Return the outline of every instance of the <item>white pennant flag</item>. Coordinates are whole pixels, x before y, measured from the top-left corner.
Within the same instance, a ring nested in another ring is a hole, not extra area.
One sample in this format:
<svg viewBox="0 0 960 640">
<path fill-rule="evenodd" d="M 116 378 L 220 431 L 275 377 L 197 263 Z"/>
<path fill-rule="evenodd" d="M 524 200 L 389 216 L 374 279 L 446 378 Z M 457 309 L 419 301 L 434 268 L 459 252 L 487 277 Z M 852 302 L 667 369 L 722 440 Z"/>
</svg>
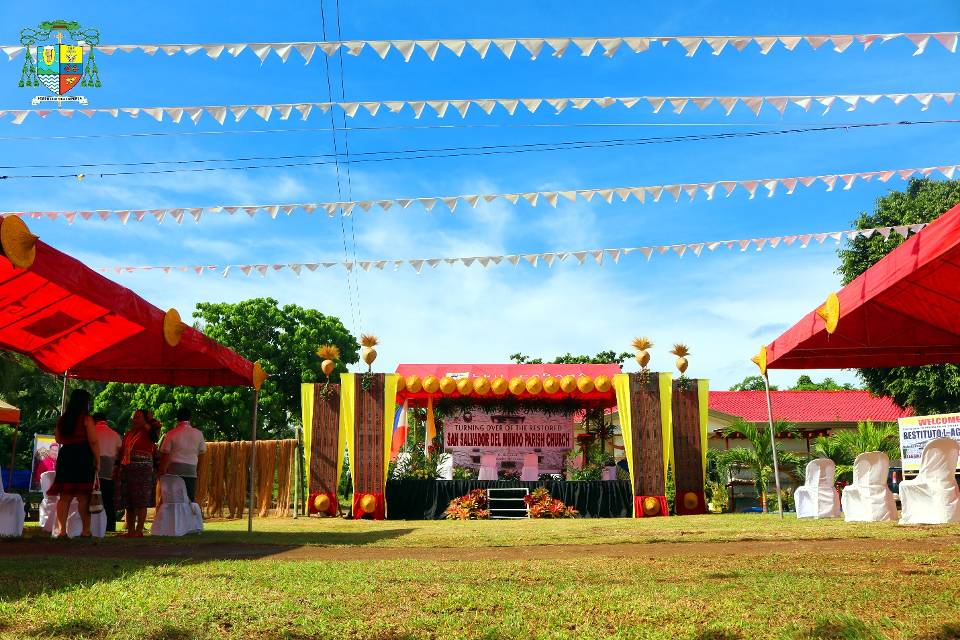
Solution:
<svg viewBox="0 0 960 640">
<path fill-rule="evenodd" d="M 485 59 L 491 43 L 491 39 L 468 39 L 467 42 L 479 55 L 480 59 Z"/>
<path fill-rule="evenodd" d="M 702 42 L 702 38 L 698 37 L 679 37 L 675 40 L 686 49 L 686 57 L 693 57 Z"/>
</svg>

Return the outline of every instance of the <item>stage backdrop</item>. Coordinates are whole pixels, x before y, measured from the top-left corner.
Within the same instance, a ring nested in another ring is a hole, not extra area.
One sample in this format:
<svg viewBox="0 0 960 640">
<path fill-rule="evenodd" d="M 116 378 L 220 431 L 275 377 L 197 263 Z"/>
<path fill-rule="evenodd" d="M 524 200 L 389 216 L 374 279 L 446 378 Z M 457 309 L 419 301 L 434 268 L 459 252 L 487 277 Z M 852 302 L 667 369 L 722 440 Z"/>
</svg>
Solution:
<svg viewBox="0 0 960 640">
<path fill-rule="evenodd" d="M 709 381 L 705 379 L 686 379 L 673 381 L 672 414 L 672 433 L 673 437 L 672 460 L 675 488 L 675 512 L 679 515 L 692 515 L 706 513 L 705 494 L 707 431 L 709 392 Z"/>
<path fill-rule="evenodd" d="M 318 495 L 326 495 L 328 498 L 326 514 L 335 516 L 338 511 L 337 490 L 338 474 L 343 464 L 343 449 L 339 446 L 340 442 L 339 415 L 340 411 L 340 388 L 339 384 L 305 383 L 301 385 L 301 395 L 305 468 L 307 472 L 308 513 L 316 513 L 315 500 Z"/>
<path fill-rule="evenodd" d="M 507 413 L 497 412 L 489 413 L 479 408 L 454 415 L 444 420 L 444 449 L 453 456 L 453 465 L 477 470 L 480 465 L 480 455 L 488 453 L 496 454 L 499 465 L 521 469 L 525 454 L 532 452 L 538 453 L 540 473 L 558 473 L 562 470 L 564 458 L 573 447 L 574 420 L 572 415 L 551 415 L 535 411 L 522 411 Z"/>
<path fill-rule="evenodd" d="M 665 496 L 666 474 L 672 455 L 672 377 L 670 373 L 647 372 L 615 375 L 614 382 L 625 455 L 633 488 L 635 517 L 668 516 L 668 507 Z"/>
</svg>

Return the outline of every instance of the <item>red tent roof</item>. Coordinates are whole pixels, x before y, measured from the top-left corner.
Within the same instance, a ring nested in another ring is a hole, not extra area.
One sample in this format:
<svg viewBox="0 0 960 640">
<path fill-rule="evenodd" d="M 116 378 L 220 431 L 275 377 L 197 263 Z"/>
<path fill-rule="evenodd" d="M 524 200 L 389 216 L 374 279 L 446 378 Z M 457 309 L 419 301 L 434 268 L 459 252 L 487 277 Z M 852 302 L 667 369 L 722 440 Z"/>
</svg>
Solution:
<svg viewBox="0 0 960 640">
<path fill-rule="evenodd" d="M 899 408 L 890 398 L 873 396 L 867 391 L 844 390 L 840 391 L 771 391 L 771 399 L 777 418 L 797 423 L 846 422 L 868 421 L 890 422 L 913 414 L 912 410 Z M 711 410 L 739 417 L 748 422 L 764 422 L 768 420 L 765 391 L 710 391 L 709 406 Z"/>
<path fill-rule="evenodd" d="M 828 334 L 823 320 L 813 310 L 766 348 L 767 367 L 772 369 L 861 368 L 905 366 L 960 362 L 960 204 L 902 244 L 837 293 L 839 304 L 839 320 L 834 334 Z"/>
<path fill-rule="evenodd" d="M 35 258 L 28 268 L 16 268 L 11 262 L 10 236 L 23 226 L 19 219 L 7 217 L 0 222 L 4 253 L 0 258 L 0 348 L 28 355 L 49 373 L 94 380 L 196 386 L 252 386 L 255 365 L 191 327 L 181 324 L 182 334 L 176 347 L 164 340 L 165 313 L 126 288 L 96 273 L 77 260 L 37 240 L 35 244 Z"/>
<path fill-rule="evenodd" d="M 620 366 L 615 364 L 476 364 L 400 364 L 395 372 L 405 377 L 417 376 L 422 380 L 431 375 L 439 380 L 446 376 L 455 379 L 484 377 L 491 380 L 501 377 L 508 381 L 516 377 L 525 379 L 532 376 L 538 376 L 542 379 L 548 376 L 561 378 L 568 375 L 576 377 L 587 376 L 594 378 L 602 375 L 611 379 L 621 372 Z M 519 397 L 563 400 L 569 398 L 615 404 L 615 393 L 612 387 L 607 392 L 592 391 L 582 394 L 578 389 L 571 393 L 559 393 L 549 394 L 542 391 L 535 396 L 525 393 Z M 413 393 L 405 389 L 397 393 L 400 400 L 412 398 L 441 397 L 445 395 L 452 397 L 460 397 L 459 393 L 444 394 L 440 392 L 431 394 L 421 391 Z M 495 397 L 492 393 L 486 395 Z"/>
</svg>

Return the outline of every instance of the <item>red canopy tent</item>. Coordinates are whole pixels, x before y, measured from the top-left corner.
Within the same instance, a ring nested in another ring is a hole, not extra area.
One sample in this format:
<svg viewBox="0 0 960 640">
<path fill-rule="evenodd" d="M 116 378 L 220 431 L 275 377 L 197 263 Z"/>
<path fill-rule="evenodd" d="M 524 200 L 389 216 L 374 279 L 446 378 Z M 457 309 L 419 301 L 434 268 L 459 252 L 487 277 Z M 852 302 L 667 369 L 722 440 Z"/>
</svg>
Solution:
<svg viewBox="0 0 960 640">
<path fill-rule="evenodd" d="M 857 368 L 907 366 L 960 362 L 960 205 L 957 205 L 899 246 L 830 298 L 821 309 L 812 311 L 768 346 L 757 359 L 766 358 L 760 369 Z"/>
<path fill-rule="evenodd" d="M 43 370 L 57 375 L 92 380 L 191 386 L 250 386 L 254 388 L 253 441 L 256 437 L 256 410 L 258 391 L 266 376 L 259 364 L 250 362 L 181 321 L 179 314 L 173 308 L 165 313 L 128 289 L 96 273 L 77 260 L 38 240 L 18 217 L 8 216 L 0 219 L 0 348 L 30 356 Z"/>
</svg>

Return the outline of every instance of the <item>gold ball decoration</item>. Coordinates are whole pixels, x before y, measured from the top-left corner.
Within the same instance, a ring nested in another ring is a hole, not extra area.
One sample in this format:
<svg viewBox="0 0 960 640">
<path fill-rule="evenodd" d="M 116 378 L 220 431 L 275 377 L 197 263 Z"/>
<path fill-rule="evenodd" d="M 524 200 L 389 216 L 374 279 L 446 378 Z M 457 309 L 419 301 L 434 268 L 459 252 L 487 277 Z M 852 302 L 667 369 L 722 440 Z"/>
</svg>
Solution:
<svg viewBox="0 0 960 640">
<path fill-rule="evenodd" d="M 376 500 L 375 496 L 369 494 L 365 494 L 360 500 L 360 507 L 364 514 L 370 514 L 374 512 L 376 507 Z"/>
<path fill-rule="evenodd" d="M 683 495 L 683 503 L 684 507 L 688 510 L 693 510 L 697 508 L 700 504 L 700 500 L 698 496 L 695 492 L 689 491 Z"/>
<path fill-rule="evenodd" d="M 607 376 L 603 375 L 599 375 L 594 378 L 594 386 L 597 391 L 603 393 L 609 392 L 612 387 L 612 383 L 611 379 Z"/>
<path fill-rule="evenodd" d="M 584 394 L 591 393 L 594 389 L 595 386 L 594 381 L 590 376 L 582 376 L 577 379 L 576 384 L 577 388 L 580 392 Z"/>
<path fill-rule="evenodd" d="M 538 376 L 532 376 L 526 379 L 525 388 L 528 393 L 535 395 L 540 393 L 543 388 L 541 380 Z"/>
<path fill-rule="evenodd" d="M 472 380 L 473 388 L 473 392 L 477 395 L 487 395 L 491 390 L 491 384 L 489 379 L 485 377 L 479 377 Z"/>
<path fill-rule="evenodd" d="M 661 508 L 660 501 L 652 497 L 645 497 L 642 502 L 642 510 L 645 516 L 655 516 L 660 514 Z"/>
<path fill-rule="evenodd" d="M 677 368 L 681 374 L 684 374 L 688 367 L 688 361 L 686 357 L 679 357 L 676 361 Z"/>
<path fill-rule="evenodd" d="M 321 364 L 321 369 L 324 374 L 329 377 L 334 371 L 336 366 L 334 360 L 324 360 Z"/>
<path fill-rule="evenodd" d="M 519 376 L 511 379 L 509 383 L 509 389 L 512 394 L 517 395 L 521 395 L 526 389 L 525 383 L 523 379 Z"/>
<path fill-rule="evenodd" d="M 403 376 L 397 376 L 397 393 L 403 392 L 406 388 L 406 378 Z"/>
<path fill-rule="evenodd" d="M 186 327 L 182 322 L 181 317 L 176 309 L 172 308 L 165 313 L 163 324 L 163 334 L 165 342 L 172 347 L 176 347 L 180 341 L 183 333 Z"/>
<path fill-rule="evenodd" d="M 651 357 L 649 352 L 644 350 L 638 352 L 636 356 L 636 360 L 641 368 L 646 368 L 649 363 Z"/>
<path fill-rule="evenodd" d="M 314 506 L 315 510 L 321 513 L 324 513 L 328 511 L 330 504 L 330 500 L 328 495 L 324 494 L 318 494 L 314 500 Z"/>
<path fill-rule="evenodd" d="M 457 391 L 462 395 L 469 395 L 473 389 L 473 385 L 472 381 L 468 378 L 463 378 L 457 381 L 456 386 Z"/>
<path fill-rule="evenodd" d="M 417 375 L 410 375 L 405 378 L 405 386 L 407 391 L 414 394 L 419 393 L 422 389 L 422 383 L 420 379 Z"/>
<path fill-rule="evenodd" d="M 36 256 L 36 246 L 37 236 L 33 235 L 20 217 L 16 216 L 6 216 L 0 223 L 0 246 L 2 246 L 2 252 L 15 267 L 26 269 L 31 268 Z"/>
<path fill-rule="evenodd" d="M 442 393 L 446 395 L 452 394 L 457 388 L 457 382 L 453 379 L 447 376 L 445 376 L 440 379 L 439 388 Z"/>
<path fill-rule="evenodd" d="M 433 375 L 429 375 L 424 378 L 422 383 L 423 391 L 430 394 L 434 394 L 438 392 L 440 387 L 440 383 L 438 379 Z"/>
<path fill-rule="evenodd" d="M 577 387 L 577 380 L 575 376 L 571 375 L 565 375 L 560 381 L 560 388 L 563 393 L 572 393 Z"/>
<path fill-rule="evenodd" d="M 551 376 L 546 376 L 543 380 L 542 386 L 545 393 L 552 394 L 558 393 L 560 389 L 560 381 L 557 377 Z"/>
<path fill-rule="evenodd" d="M 363 351 L 362 356 L 363 361 L 370 367 L 376 359 L 378 355 L 376 349 L 372 348 L 364 347 L 362 351 Z"/>
<path fill-rule="evenodd" d="M 504 377 L 496 377 L 491 383 L 491 389 L 495 395 L 501 396 L 507 393 L 510 387 Z"/>
</svg>

